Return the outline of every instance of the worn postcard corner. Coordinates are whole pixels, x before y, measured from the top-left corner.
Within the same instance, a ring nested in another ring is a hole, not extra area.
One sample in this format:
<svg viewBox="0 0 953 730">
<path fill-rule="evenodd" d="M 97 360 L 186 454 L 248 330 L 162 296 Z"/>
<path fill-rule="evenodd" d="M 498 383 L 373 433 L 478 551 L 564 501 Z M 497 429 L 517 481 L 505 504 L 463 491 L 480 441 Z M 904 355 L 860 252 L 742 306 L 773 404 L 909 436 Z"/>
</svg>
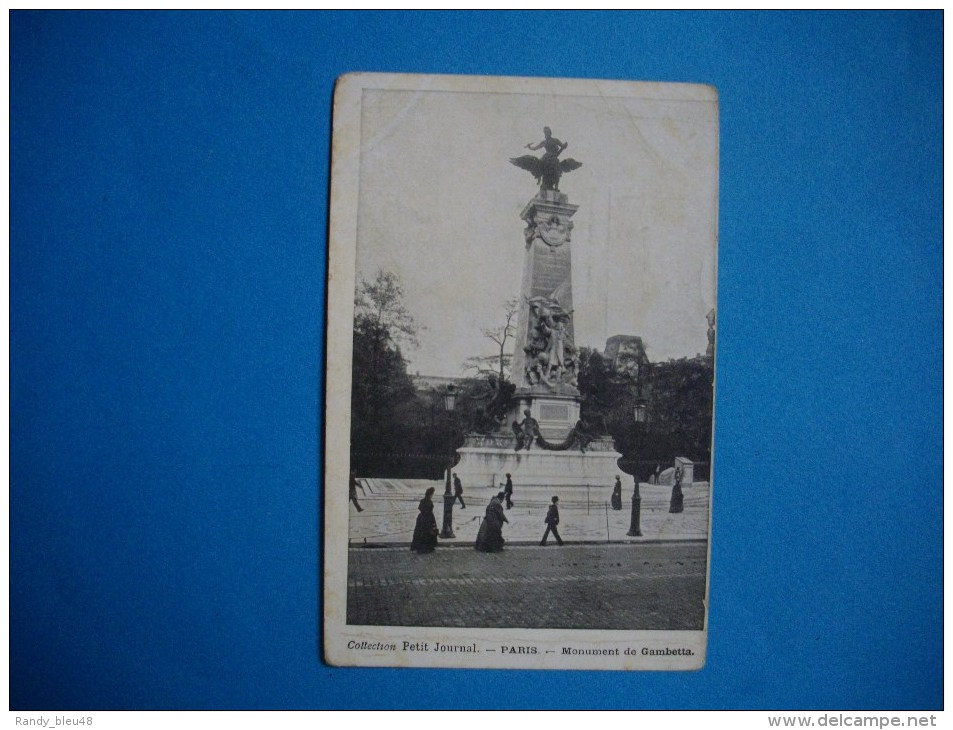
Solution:
<svg viewBox="0 0 953 730">
<path fill-rule="evenodd" d="M 353 74 L 339 78 L 334 99 L 328 299 L 324 551 L 324 657 L 333 665 L 620 670 L 695 670 L 706 658 L 715 359 L 718 168 L 718 104 L 715 89 L 701 85 L 560 79 Z"/>
</svg>

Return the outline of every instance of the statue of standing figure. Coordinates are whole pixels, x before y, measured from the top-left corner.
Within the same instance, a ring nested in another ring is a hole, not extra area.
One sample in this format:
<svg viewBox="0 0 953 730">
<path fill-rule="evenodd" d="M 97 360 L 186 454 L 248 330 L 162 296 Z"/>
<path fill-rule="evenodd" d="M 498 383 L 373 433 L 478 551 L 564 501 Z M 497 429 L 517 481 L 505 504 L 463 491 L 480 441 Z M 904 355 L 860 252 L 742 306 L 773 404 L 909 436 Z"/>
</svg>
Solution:
<svg viewBox="0 0 953 730">
<path fill-rule="evenodd" d="M 550 335 L 550 339 L 549 360 L 548 365 L 550 372 L 551 377 L 554 370 L 557 377 L 560 379 L 565 369 L 565 352 L 566 322 L 561 318 L 554 322 Z"/>
<path fill-rule="evenodd" d="M 563 142 L 552 136 L 550 127 L 544 127 L 544 139 L 537 143 L 530 143 L 524 146 L 533 151 L 541 149 L 546 149 L 541 158 L 530 155 L 524 155 L 520 157 L 510 159 L 511 163 L 530 172 L 536 179 L 541 191 L 554 190 L 559 191 L 559 179 L 563 173 L 572 171 L 581 167 L 582 163 L 570 158 L 559 160 L 559 156 L 568 146 L 568 142 Z"/>
</svg>

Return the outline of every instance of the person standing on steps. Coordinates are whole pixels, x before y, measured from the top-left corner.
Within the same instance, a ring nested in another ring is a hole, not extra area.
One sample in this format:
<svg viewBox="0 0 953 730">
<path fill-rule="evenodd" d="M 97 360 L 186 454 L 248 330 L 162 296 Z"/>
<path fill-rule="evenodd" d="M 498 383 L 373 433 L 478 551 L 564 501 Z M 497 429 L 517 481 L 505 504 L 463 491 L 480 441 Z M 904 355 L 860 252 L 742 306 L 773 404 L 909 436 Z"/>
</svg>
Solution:
<svg viewBox="0 0 953 730">
<path fill-rule="evenodd" d="M 453 475 L 454 491 L 455 499 L 460 501 L 461 509 L 465 509 L 466 507 L 463 497 L 463 488 L 462 483 L 458 475 L 454 473 Z"/>
<path fill-rule="evenodd" d="M 511 509 L 513 505 L 512 497 L 513 493 L 513 484 L 510 473 L 506 473 L 506 480 L 504 488 L 504 492 L 506 504 L 506 509 Z"/>
<path fill-rule="evenodd" d="M 551 531 L 557 542 L 562 547 L 563 542 L 558 532 L 557 527 L 559 523 L 558 496 L 552 496 L 552 503 L 549 508 L 545 520 L 547 526 L 540 544 L 540 546 L 546 546 L 548 537 Z"/>
</svg>

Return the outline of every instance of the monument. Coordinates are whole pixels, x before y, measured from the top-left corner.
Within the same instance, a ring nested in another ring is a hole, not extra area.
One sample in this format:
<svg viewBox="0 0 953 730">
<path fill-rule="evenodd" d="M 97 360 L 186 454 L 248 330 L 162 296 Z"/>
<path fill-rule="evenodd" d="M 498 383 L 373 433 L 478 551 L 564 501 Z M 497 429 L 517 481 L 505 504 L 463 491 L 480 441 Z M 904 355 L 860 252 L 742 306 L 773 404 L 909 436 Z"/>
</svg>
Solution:
<svg viewBox="0 0 953 730">
<path fill-rule="evenodd" d="M 525 145 L 529 150 L 546 150 L 541 157 L 529 155 L 510 159 L 511 163 L 532 173 L 540 187 L 522 211 L 524 254 L 520 300 L 511 375 L 512 385 L 502 427 L 488 434 L 469 433 L 459 451 L 460 461 L 454 470 L 472 484 L 492 484 L 507 472 L 521 485 L 610 484 L 619 472 L 617 461 L 622 455 L 615 451 L 611 437 L 593 433 L 593 426 L 580 420 L 581 398 L 577 383 L 578 356 L 574 337 L 572 282 L 572 218 L 578 209 L 558 187 L 561 176 L 582 166 L 575 159 L 558 159 L 569 143 L 557 140 L 546 126 L 542 142 Z"/>
</svg>

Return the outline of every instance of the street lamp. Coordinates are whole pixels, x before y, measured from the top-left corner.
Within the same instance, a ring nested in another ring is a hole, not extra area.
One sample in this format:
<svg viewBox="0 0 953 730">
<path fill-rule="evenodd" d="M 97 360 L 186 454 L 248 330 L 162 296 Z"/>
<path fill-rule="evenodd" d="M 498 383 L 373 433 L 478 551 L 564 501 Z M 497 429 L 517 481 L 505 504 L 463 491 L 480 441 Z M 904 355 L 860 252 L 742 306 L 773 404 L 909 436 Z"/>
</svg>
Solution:
<svg viewBox="0 0 953 730">
<path fill-rule="evenodd" d="M 630 526 L 627 536 L 641 536 L 640 523 L 641 500 L 639 486 L 639 462 L 636 458 L 633 477 L 634 481 L 634 489 L 632 499 Z M 642 432 L 647 419 L 647 407 L 644 400 L 640 395 L 633 409 L 633 415 L 635 423 L 637 441 L 636 446 L 638 458 L 642 456 Z"/>
<path fill-rule="evenodd" d="M 451 450 L 448 460 L 445 483 L 445 492 L 443 498 L 444 507 L 443 509 L 442 528 L 439 536 L 445 539 L 456 538 L 452 528 L 452 514 L 455 498 L 451 491 L 451 472 L 453 465 L 453 453 Z M 453 413 L 456 403 L 456 387 L 452 384 L 448 384 L 443 395 L 444 406 L 447 413 Z"/>
<path fill-rule="evenodd" d="M 444 399 L 445 410 L 448 412 L 454 411 L 456 402 L 456 387 L 452 384 L 448 384 L 443 397 Z"/>
<path fill-rule="evenodd" d="M 633 410 L 634 419 L 636 423 L 645 423 L 647 420 L 647 407 L 643 400 L 639 400 L 635 405 Z"/>
</svg>

